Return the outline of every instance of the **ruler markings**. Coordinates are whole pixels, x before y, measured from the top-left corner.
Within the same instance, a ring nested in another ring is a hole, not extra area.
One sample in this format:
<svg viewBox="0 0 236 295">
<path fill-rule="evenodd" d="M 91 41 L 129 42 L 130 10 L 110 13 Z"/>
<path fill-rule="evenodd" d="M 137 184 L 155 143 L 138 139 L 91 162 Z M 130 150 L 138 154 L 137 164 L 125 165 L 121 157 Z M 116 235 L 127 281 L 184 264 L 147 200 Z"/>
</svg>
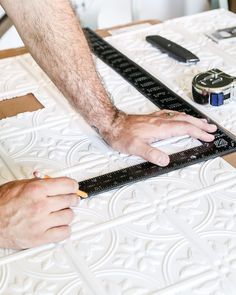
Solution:
<svg viewBox="0 0 236 295">
<path fill-rule="evenodd" d="M 210 143 L 202 142 L 201 146 L 196 147 L 170 155 L 170 164 L 166 167 L 161 167 L 149 162 L 146 162 L 123 169 L 102 175 L 80 182 L 80 189 L 88 192 L 89 196 L 95 195 L 101 193 L 129 184 L 149 178 L 157 176 L 188 166 L 236 151 L 236 142 L 232 135 L 227 131 L 218 126 L 215 136 L 215 140 Z M 104 62 L 119 74 L 149 100 L 161 109 L 167 109 L 175 111 L 184 112 L 198 118 L 207 118 L 209 122 L 217 124 L 208 118 L 196 108 L 190 104 L 137 64 L 123 54 L 103 39 L 90 29 L 83 29 L 93 53 Z"/>
</svg>

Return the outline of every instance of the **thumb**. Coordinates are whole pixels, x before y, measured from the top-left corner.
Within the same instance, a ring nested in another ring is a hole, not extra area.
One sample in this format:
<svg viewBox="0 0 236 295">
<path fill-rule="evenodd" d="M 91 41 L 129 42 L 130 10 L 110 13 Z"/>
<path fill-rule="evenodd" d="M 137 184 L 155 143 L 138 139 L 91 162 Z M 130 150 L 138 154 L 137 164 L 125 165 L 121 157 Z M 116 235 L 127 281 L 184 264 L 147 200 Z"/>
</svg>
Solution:
<svg viewBox="0 0 236 295">
<path fill-rule="evenodd" d="M 160 150 L 149 145 L 145 143 L 141 143 L 137 148 L 136 146 L 136 154 L 146 160 L 159 166 L 166 166 L 169 164 L 170 160 L 169 156 L 165 153 Z"/>
</svg>

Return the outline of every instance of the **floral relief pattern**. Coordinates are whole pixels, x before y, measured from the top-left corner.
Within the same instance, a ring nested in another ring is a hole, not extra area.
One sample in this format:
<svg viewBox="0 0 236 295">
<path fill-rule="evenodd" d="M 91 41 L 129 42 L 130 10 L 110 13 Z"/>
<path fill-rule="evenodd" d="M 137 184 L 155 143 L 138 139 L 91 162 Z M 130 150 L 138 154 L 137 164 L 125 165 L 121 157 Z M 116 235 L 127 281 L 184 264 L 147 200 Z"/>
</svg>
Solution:
<svg viewBox="0 0 236 295">
<path fill-rule="evenodd" d="M 221 158 L 216 159 L 201 163 L 141 182 L 128 185 L 82 201 L 74 209 L 75 216 L 72 226 L 72 238 L 57 244 L 51 244 L 21 251 L 0 250 L 0 295 L 23 295 L 155 295 L 159 294 L 174 295 L 230 295 L 236 292 L 236 186 L 235 169 Z M 29 92 L 33 92 L 40 102 L 44 105 L 44 109 L 31 113 L 26 113 L 0 121 L 0 184 L 17 178 L 31 177 L 34 169 L 53 176 L 67 175 L 79 181 L 141 162 L 140 158 L 118 153 L 110 148 L 69 105 L 30 56 L 28 54 L 0 61 L 0 68 L 5 74 L 0 83 L 0 100 Z M 215 29 L 219 26 L 236 26 L 236 18 L 230 13 L 223 10 L 215 10 L 207 13 L 168 21 L 162 24 L 107 38 L 109 42 L 122 51 L 191 103 L 191 82 L 193 75 L 213 67 L 218 67 L 235 76 L 235 63 L 236 51 L 229 44 L 215 45 L 202 33 Z M 111 96 L 112 101 L 121 109 L 130 113 L 148 113 L 158 110 L 155 106 L 111 69 L 98 59 L 94 58 L 98 70 Z M 179 63 L 151 47 L 145 40 L 145 35 L 157 33 L 174 40 L 194 51 L 201 59 L 200 64 L 188 66 Z M 219 108 L 197 106 L 229 130 L 236 134 L 236 102 L 231 100 L 226 104 Z M 161 142 L 155 145 L 168 153 L 172 153 L 199 145 L 199 141 L 186 137 Z"/>
</svg>

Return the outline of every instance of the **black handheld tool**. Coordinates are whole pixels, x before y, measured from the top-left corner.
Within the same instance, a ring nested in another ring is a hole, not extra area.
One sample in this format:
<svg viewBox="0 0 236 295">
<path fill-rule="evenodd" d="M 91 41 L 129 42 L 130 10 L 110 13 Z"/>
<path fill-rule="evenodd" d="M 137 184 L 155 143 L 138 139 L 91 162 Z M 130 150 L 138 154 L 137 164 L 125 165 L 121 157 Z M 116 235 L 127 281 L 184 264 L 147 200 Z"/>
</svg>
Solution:
<svg viewBox="0 0 236 295">
<path fill-rule="evenodd" d="M 150 43 L 154 46 L 161 50 L 163 52 L 167 53 L 168 55 L 181 62 L 188 63 L 196 63 L 200 61 L 200 59 L 195 55 L 191 52 L 185 48 L 165 38 L 158 35 L 152 35 L 146 37 L 146 41 Z"/>
</svg>

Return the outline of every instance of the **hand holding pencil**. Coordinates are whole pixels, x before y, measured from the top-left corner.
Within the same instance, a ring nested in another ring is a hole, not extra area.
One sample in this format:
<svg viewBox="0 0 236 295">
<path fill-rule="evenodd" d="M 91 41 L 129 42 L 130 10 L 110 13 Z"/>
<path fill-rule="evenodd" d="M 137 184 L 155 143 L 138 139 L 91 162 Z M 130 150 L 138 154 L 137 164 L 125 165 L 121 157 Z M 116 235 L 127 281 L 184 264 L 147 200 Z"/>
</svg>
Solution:
<svg viewBox="0 0 236 295">
<path fill-rule="evenodd" d="M 71 233 L 71 225 L 74 219 L 74 210 L 70 207 L 76 207 L 81 199 L 78 196 L 78 181 L 67 177 L 61 177 L 46 179 L 36 172 L 35 178 L 12 181 L 0 186 L 0 217 L 6 222 L 0 222 L 0 232 L 4 233 L 0 238 L 0 248 L 24 249 L 34 247 L 48 243 L 55 243 L 61 241 L 70 237 Z"/>
<path fill-rule="evenodd" d="M 34 171 L 33 173 L 34 177 L 39 178 L 46 179 L 50 179 L 51 177 L 47 175 L 43 175 L 38 171 Z M 78 189 L 76 193 L 77 196 L 83 199 L 88 198 L 88 194 L 85 192 Z"/>
</svg>

